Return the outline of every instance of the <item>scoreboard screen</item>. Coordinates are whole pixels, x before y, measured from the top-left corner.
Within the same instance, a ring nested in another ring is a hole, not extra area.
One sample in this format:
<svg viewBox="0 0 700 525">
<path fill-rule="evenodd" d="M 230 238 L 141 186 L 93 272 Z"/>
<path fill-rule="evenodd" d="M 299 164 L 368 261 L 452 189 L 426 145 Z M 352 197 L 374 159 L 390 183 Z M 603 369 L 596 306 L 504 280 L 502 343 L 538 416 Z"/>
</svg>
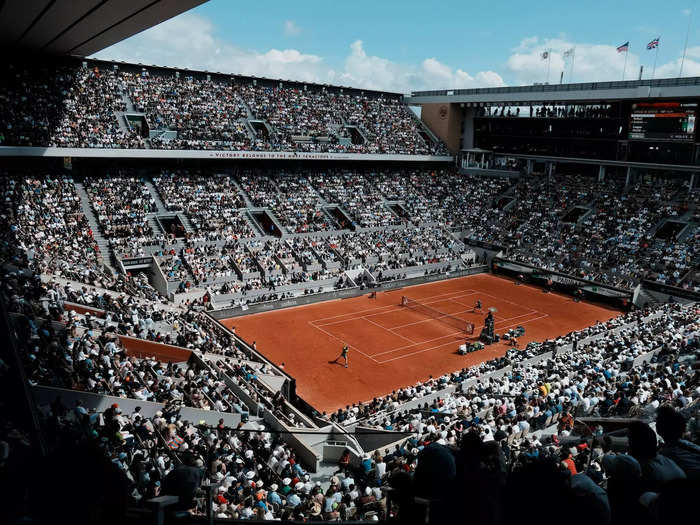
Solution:
<svg viewBox="0 0 700 525">
<path fill-rule="evenodd" d="M 698 103 L 664 102 L 655 102 L 653 103 L 637 103 L 632 105 L 629 135 L 629 139 L 694 141 Z"/>
</svg>

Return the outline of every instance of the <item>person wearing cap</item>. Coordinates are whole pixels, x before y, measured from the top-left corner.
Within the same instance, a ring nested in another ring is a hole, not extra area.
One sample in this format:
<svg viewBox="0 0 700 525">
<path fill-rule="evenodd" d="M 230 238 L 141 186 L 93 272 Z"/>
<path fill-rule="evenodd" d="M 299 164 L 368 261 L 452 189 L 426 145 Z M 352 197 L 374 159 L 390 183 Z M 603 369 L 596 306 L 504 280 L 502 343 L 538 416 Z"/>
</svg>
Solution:
<svg viewBox="0 0 700 525">
<path fill-rule="evenodd" d="M 299 496 L 295 491 L 291 491 L 287 496 L 287 505 L 294 507 L 298 506 L 301 502 L 301 498 Z"/>
<path fill-rule="evenodd" d="M 282 480 L 282 487 L 280 490 L 282 494 L 286 496 L 292 489 L 291 489 L 290 485 L 292 480 L 290 478 L 286 477 Z"/>
<path fill-rule="evenodd" d="M 279 486 L 274 482 L 270 487 L 270 491 L 268 491 L 267 496 L 267 500 L 271 503 L 275 504 L 280 505 L 282 504 L 282 500 L 280 496 L 277 491 Z"/>
<path fill-rule="evenodd" d="M 372 461 L 369 454 L 365 453 L 362 455 L 361 467 L 363 475 L 367 476 L 370 472 L 372 468 Z"/>
</svg>

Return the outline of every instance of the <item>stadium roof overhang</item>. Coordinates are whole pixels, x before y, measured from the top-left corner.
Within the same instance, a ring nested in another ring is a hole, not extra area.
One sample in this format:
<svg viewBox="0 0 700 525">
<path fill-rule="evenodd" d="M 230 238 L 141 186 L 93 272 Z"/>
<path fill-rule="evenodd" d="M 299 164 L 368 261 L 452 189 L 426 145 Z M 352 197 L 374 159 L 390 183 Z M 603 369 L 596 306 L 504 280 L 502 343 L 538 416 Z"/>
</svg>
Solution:
<svg viewBox="0 0 700 525">
<path fill-rule="evenodd" d="M 522 86 L 491 88 L 427 91 L 414 92 L 404 99 L 407 104 L 458 103 L 470 106 L 478 106 L 498 104 L 513 105 L 529 105 L 563 103 L 595 103 L 627 100 L 631 101 L 655 99 L 661 100 L 692 99 L 700 99 L 700 77 L 686 77 L 666 79 L 568 84 Z"/>
<path fill-rule="evenodd" d="M 0 45 L 4 48 L 14 48 L 30 52 L 66 55 L 88 56 L 203 3 L 208 0 L 0 0 Z"/>
</svg>

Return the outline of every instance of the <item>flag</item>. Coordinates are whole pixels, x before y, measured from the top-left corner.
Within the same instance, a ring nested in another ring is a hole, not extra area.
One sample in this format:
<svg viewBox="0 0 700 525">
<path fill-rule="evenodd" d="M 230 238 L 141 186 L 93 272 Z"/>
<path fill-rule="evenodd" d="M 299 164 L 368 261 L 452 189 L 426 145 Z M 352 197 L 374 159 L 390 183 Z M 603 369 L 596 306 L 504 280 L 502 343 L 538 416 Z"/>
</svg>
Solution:
<svg viewBox="0 0 700 525">
<path fill-rule="evenodd" d="M 629 41 L 628 41 L 623 44 L 617 47 L 617 52 L 620 53 L 624 52 L 628 52 L 629 48 Z"/>
<path fill-rule="evenodd" d="M 658 37 L 654 39 L 647 44 L 647 49 L 649 50 L 654 49 L 658 47 L 660 42 L 660 38 Z"/>
<path fill-rule="evenodd" d="M 549 51 L 545 51 L 541 54 L 541 58 L 544 60 L 548 59 L 549 55 Z"/>
<path fill-rule="evenodd" d="M 565 51 L 564 50 L 563 56 L 564 58 L 568 58 L 572 56 L 573 56 L 574 52 L 575 52 L 575 48 L 571 48 Z"/>
</svg>

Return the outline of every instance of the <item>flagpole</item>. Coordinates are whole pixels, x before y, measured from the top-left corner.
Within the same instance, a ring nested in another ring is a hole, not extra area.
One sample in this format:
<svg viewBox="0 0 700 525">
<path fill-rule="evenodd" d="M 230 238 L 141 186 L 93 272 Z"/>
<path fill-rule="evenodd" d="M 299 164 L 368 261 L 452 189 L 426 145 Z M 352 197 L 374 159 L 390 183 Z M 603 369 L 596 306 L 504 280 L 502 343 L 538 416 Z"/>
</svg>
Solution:
<svg viewBox="0 0 700 525">
<path fill-rule="evenodd" d="M 683 68 L 684 66 L 684 62 L 686 55 L 688 39 L 691 26 L 692 16 L 692 10 L 689 14 L 689 21 L 686 36 L 685 38 L 684 49 L 681 62 L 680 68 L 679 77 L 682 77 Z"/>
<path fill-rule="evenodd" d="M 569 82 L 572 83 L 573 83 L 573 75 L 574 67 L 575 55 L 576 47 L 573 48 L 572 60 L 571 65 L 570 78 Z"/>
<path fill-rule="evenodd" d="M 622 79 L 623 81 L 625 80 L 625 76 L 627 60 L 629 52 L 629 45 L 628 43 L 627 50 L 625 53 L 625 59 L 623 69 Z"/>
<path fill-rule="evenodd" d="M 546 83 L 549 84 L 550 73 L 551 55 L 551 47 L 548 51 L 548 55 L 547 72 L 547 79 Z"/>
<path fill-rule="evenodd" d="M 655 77 L 655 71 L 657 62 L 658 54 L 660 44 L 660 40 L 659 42 L 656 46 L 655 58 L 652 75 L 651 79 L 653 80 Z"/>
</svg>

